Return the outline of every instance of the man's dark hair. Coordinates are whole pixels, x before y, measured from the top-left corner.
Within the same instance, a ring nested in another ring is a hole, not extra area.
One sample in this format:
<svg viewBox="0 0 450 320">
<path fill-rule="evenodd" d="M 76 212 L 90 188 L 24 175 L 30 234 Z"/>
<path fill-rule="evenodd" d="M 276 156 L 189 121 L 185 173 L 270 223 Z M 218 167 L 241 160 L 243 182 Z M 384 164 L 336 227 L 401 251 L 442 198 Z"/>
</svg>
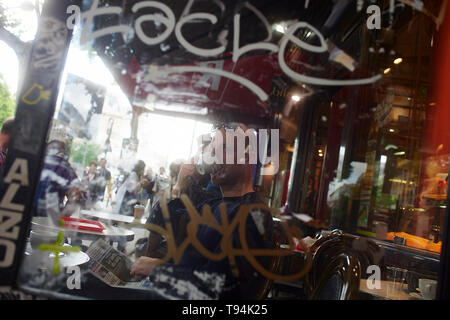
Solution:
<svg viewBox="0 0 450 320">
<path fill-rule="evenodd" d="M 136 172 L 136 173 L 144 170 L 146 165 L 145 166 L 145 162 L 142 160 L 138 160 L 137 164 L 136 162 L 134 169 L 132 170 Z"/>
<path fill-rule="evenodd" d="M 9 135 L 13 134 L 12 133 L 13 127 L 14 129 L 15 119 L 13 118 L 9 118 L 5 120 L 2 126 L 1 133 Z"/>
</svg>

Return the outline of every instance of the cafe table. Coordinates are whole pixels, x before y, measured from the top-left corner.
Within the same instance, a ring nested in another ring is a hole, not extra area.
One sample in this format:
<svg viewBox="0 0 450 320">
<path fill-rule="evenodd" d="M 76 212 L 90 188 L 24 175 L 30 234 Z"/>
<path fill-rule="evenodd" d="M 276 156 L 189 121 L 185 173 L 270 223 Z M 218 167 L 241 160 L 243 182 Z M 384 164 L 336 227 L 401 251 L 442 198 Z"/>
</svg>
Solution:
<svg viewBox="0 0 450 320">
<path fill-rule="evenodd" d="M 145 224 L 146 222 L 146 218 L 139 219 L 135 219 L 134 216 L 129 216 L 120 214 L 116 214 L 107 212 L 91 210 L 82 210 L 81 209 L 80 214 L 86 218 L 94 218 L 107 223 L 112 222 L 116 223 L 131 224 L 131 223 L 136 224 Z"/>
<path fill-rule="evenodd" d="M 85 264 L 89 262 L 90 258 L 86 253 L 81 251 L 77 252 L 59 253 L 59 261 L 62 267 L 69 267 L 80 266 Z M 45 252 L 37 250 L 32 248 L 30 242 L 27 242 L 25 253 L 25 256 L 28 257 L 39 255 L 46 255 L 51 261 L 55 257 L 54 253 Z M 63 246 L 69 246 L 71 245 L 65 244 Z"/>
<path fill-rule="evenodd" d="M 81 237 L 85 240 L 94 240 L 94 241 L 100 237 L 112 237 L 116 239 L 121 238 L 125 239 L 127 241 L 133 241 L 135 233 L 131 230 L 124 228 L 116 227 L 104 224 L 105 229 L 101 231 L 88 230 L 71 228 L 56 226 L 50 222 L 47 217 L 33 217 L 32 222 L 32 229 L 48 230 L 57 231 L 61 231 L 65 232 L 66 237 L 76 236 Z"/>
<path fill-rule="evenodd" d="M 369 288 L 368 284 L 367 279 L 360 279 L 360 286 L 359 291 L 372 296 L 376 299 L 387 300 L 423 300 L 423 298 L 420 294 L 416 293 L 409 293 L 407 284 L 405 284 L 397 291 L 394 293 L 392 289 L 395 282 L 383 280 L 380 281 L 380 289 L 374 288 Z M 368 281 L 371 282 L 371 280 Z"/>
</svg>

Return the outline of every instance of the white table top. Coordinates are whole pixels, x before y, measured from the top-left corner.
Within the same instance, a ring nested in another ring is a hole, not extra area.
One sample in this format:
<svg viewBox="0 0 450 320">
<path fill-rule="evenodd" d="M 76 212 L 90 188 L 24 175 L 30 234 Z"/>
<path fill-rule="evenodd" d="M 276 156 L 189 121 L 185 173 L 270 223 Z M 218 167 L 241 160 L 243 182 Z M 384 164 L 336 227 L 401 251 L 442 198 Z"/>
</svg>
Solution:
<svg viewBox="0 0 450 320">
<path fill-rule="evenodd" d="M 382 280 L 380 281 L 381 287 L 380 289 L 375 289 L 377 288 L 370 289 L 367 284 L 367 279 L 360 279 L 360 291 L 383 299 L 390 300 L 419 300 L 417 299 L 423 300 L 420 294 L 414 293 L 408 293 L 407 288 L 407 284 L 404 284 L 401 291 L 394 293 L 392 289 L 394 283 L 390 281 L 386 281 Z"/>
<path fill-rule="evenodd" d="M 82 234 L 83 236 L 98 237 L 121 237 L 126 238 L 127 241 L 132 241 L 134 238 L 134 232 L 125 228 L 114 227 L 106 225 L 104 225 L 105 229 L 102 231 L 94 231 L 78 229 L 68 228 L 53 225 L 50 220 L 46 217 L 33 217 L 32 222 L 32 229 L 43 229 L 49 230 L 64 231 L 66 236 L 70 237 L 71 234 Z"/>
<path fill-rule="evenodd" d="M 146 220 L 145 218 L 139 219 L 135 219 L 134 216 L 128 216 L 124 215 L 105 212 L 92 210 L 82 210 L 81 209 L 80 214 L 84 216 L 97 218 L 103 221 L 111 222 L 127 223 L 125 224 L 136 223 L 146 224 Z"/>
<path fill-rule="evenodd" d="M 61 266 L 66 267 L 78 266 L 86 263 L 90 260 L 89 256 L 85 253 L 80 251 L 81 252 L 77 252 L 59 253 L 59 259 Z M 37 255 L 48 256 L 49 260 L 54 260 L 54 253 L 45 252 L 33 249 L 28 241 L 26 248 L 25 255 L 28 256 Z M 65 244 L 63 246 L 69 246 L 71 245 Z"/>
</svg>

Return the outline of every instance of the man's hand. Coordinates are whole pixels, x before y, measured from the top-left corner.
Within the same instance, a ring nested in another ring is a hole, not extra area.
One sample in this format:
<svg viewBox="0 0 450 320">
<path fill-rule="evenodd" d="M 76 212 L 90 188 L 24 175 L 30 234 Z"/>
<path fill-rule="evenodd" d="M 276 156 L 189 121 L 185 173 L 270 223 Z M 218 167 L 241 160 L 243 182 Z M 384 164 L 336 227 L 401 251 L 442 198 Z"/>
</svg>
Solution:
<svg viewBox="0 0 450 320">
<path fill-rule="evenodd" d="M 133 265 L 130 272 L 131 276 L 145 277 L 149 275 L 154 267 L 160 264 L 161 264 L 161 260 L 159 259 L 147 257 L 140 257 Z"/>
<path fill-rule="evenodd" d="M 179 198 L 182 193 L 186 193 L 188 191 L 189 187 L 189 181 L 190 183 L 189 177 L 195 179 L 196 179 L 198 174 L 196 170 L 195 165 L 191 164 L 187 163 L 189 164 L 182 164 L 178 175 L 176 184 L 175 185 L 172 190 L 172 195 L 171 193 L 172 198 Z"/>
</svg>

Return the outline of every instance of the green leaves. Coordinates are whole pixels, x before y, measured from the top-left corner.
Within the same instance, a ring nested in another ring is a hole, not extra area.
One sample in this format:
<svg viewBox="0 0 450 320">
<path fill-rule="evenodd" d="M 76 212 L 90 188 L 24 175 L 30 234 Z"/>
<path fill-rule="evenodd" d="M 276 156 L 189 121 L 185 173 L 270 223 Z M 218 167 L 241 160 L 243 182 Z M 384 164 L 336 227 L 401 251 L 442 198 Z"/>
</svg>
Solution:
<svg viewBox="0 0 450 320">
<path fill-rule="evenodd" d="M 85 141 L 75 140 L 72 145 L 71 154 L 72 162 L 81 164 L 84 168 L 92 161 L 97 161 L 99 156 L 102 151 L 100 145 L 91 142 Z"/>
<path fill-rule="evenodd" d="M 15 100 L 11 95 L 7 86 L 1 74 L 0 75 L 0 128 L 5 120 L 15 114 Z"/>
</svg>

